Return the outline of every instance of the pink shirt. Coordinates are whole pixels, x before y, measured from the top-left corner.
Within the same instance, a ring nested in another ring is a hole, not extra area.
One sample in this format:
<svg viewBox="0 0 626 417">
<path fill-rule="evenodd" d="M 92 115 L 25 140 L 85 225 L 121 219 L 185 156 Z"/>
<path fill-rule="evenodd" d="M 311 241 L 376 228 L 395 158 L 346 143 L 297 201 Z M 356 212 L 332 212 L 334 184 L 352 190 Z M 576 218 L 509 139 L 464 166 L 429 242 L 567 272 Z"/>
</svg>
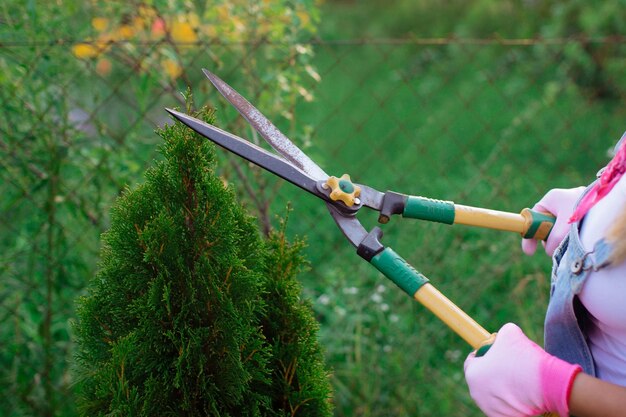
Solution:
<svg viewBox="0 0 626 417">
<path fill-rule="evenodd" d="M 589 345 L 595 362 L 597 376 L 601 379 L 621 385 L 626 386 L 626 261 L 616 265 L 611 265 L 589 275 L 579 296 L 581 301 L 590 313 L 591 325 L 587 332 Z M 616 217 L 622 210 L 626 210 L 626 175 L 621 178 L 608 195 L 598 202 L 587 214 L 583 222 L 580 236 L 583 247 L 588 251 L 592 249 L 597 241 L 605 235 L 612 225 Z"/>
</svg>

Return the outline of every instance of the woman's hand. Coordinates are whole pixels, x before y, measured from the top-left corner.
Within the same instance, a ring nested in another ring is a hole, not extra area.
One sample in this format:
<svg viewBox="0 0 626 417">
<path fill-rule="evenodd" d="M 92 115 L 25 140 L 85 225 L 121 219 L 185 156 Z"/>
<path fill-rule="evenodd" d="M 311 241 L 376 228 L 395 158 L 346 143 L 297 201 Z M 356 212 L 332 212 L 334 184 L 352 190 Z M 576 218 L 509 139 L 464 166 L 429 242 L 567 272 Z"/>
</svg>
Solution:
<svg viewBox="0 0 626 417">
<path fill-rule="evenodd" d="M 489 417 L 499 416 L 518 417 L 539 415 L 546 412 L 556 412 L 563 417 L 569 415 L 568 397 L 575 377 L 581 370 L 580 366 L 570 364 L 549 354 L 525 336 L 519 327 L 510 323 L 503 326 L 497 334 L 495 342 L 483 357 L 476 357 L 474 352 L 470 353 L 464 364 L 465 375 L 471 396 L 482 411 Z"/>
<path fill-rule="evenodd" d="M 568 222 L 574 210 L 574 206 L 586 187 L 579 187 L 570 189 L 551 189 L 540 201 L 536 203 L 532 209 L 540 212 L 549 213 L 555 216 L 556 220 L 548 238 L 543 244 L 546 252 L 548 256 L 552 256 L 556 249 L 568 233 L 569 227 Z M 533 239 L 522 239 L 522 249 L 527 255 L 531 255 L 535 253 L 537 246 L 537 240 Z"/>
</svg>

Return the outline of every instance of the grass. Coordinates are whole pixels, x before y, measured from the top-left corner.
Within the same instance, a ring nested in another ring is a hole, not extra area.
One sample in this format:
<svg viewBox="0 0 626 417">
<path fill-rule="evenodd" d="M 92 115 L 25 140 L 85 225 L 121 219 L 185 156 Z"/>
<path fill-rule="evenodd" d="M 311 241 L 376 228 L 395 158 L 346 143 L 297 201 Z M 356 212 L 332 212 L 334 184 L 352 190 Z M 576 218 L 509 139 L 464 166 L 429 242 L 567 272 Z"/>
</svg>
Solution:
<svg viewBox="0 0 626 417">
<path fill-rule="evenodd" d="M 315 88 L 316 102 L 299 104 L 297 121 L 316 127 L 308 154 L 332 175 L 350 174 L 354 180 L 379 188 L 455 201 L 460 204 L 517 212 L 538 200 L 549 188 L 587 184 L 606 160 L 606 151 L 621 134 L 623 112 L 616 103 L 593 102 L 559 76 L 558 68 L 549 61 L 537 62 L 533 48 L 506 48 L 495 46 L 366 45 L 321 45 L 316 51 L 315 64 L 323 79 Z M 330 365 L 334 368 L 335 399 L 338 416 L 433 415 L 481 415 L 468 396 L 461 365 L 470 348 L 426 310 L 413 302 L 357 256 L 333 225 L 319 201 L 286 184 L 274 202 L 274 211 L 279 213 L 287 200 L 295 207 L 289 227 L 291 233 L 307 237 L 311 269 L 305 279 L 306 295 L 314 300 Z M 541 342 L 543 317 L 548 300 L 550 262 L 545 256 L 524 257 L 519 246 L 519 236 L 501 232 L 396 219 L 386 227 L 385 241 L 431 279 L 432 283 L 491 332 L 510 320 L 519 323 L 531 338 Z M 375 226 L 375 215 L 361 215 L 367 227 Z"/>
</svg>

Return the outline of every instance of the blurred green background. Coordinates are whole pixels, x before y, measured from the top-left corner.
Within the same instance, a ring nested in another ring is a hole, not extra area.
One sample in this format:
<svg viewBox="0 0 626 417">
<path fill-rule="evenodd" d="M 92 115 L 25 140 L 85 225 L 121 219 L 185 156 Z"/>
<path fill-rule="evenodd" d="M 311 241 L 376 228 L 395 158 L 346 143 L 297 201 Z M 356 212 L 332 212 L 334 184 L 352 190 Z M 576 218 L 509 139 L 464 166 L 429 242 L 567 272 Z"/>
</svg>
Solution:
<svg viewBox="0 0 626 417">
<path fill-rule="evenodd" d="M 534 204 L 549 188 L 578 186 L 590 182 L 608 159 L 608 151 L 624 131 L 626 72 L 625 20 L 621 18 L 626 2 L 457 0 L 331 1 L 77 1 L 5 0 L 0 7 L 0 343 L 0 416 L 74 416 L 72 372 L 74 302 L 97 267 L 100 234 L 108 228 L 110 204 L 124 188 L 142 182 L 142 174 L 155 158 L 159 140 L 153 129 L 169 120 L 163 108 L 183 105 L 182 93 L 190 85 L 197 103 L 216 107 L 219 125 L 253 141 L 260 140 L 205 81 L 200 68 L 209 68 L 245 95 L 331 175 L 350 174 L 353 180 L 378 188 L 513 212 Z M 434 317 L 411 300 L 355 254 L 317 200 L 221 151 L 223 179 L 234 187 L 263 230 L 272 228 L 291 206 L 287 231 L 292 236 L 306 237 L 310 270 L 301 276 L 307 298 L 313 301 L 334 385 L 336 416 L 480 416 L 468 395 L 461 368 L 469 347 Z M 531 338 L 541 343 L 543 316 L 548 298 L 550 261 L 546 256 L 524 257 L 517 236 L 502 232 L 397 219 L 385 226 L 385 241 L 429 278 L 434 285 L 492 332 L 508 321 L 518 322 Z M 370 228 L 377 222 L 374 213 L 362 213 L 359 218 Z"/>
</svg>

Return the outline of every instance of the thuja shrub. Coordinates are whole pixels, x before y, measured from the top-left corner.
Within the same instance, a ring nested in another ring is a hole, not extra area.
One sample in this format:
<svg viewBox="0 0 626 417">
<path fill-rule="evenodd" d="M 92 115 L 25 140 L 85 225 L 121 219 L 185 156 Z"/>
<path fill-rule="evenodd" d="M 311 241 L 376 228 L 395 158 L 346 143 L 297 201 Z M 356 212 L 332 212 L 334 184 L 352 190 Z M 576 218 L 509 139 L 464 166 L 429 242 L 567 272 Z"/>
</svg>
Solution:
<svg viewBox="0 0 626 417">
<path fill-rule="evenodd" d="M 317 339 L 318 328 L 309 305 L 299 299 L 300 287 L 295 279 L 303 264 L 299 243 L 291 245 L 285 241 L 283 232 L 276 232 L 268 239 L 262 238 L 254 222 L 215 173 L 216 158 L 213 145 L 178 122 L 157 131 L 164 141 L 159 150 L 164 158 L 146 172 L 144 183 L 123 193 L 111 209 L 111 228 L 104 234 L 99 270 L 78 304 L 76 373 L 81 416 L 331 416 L 329 379 Z M 212 114 L 205 109 L 196 116 L 213 123 Z"/>
<path fill-rule="evenodd" d="M 287 416 L 328 416 L 332 414 L 328 374 L 324 367 L 323 353 L 317 341 L 318 324 L 312 313 L 312 307 L 309 302 L 300 299 L 301 287 L 296 278 L 305 262 L 301 255 L 302 241 L 291 245 L 285 239 L 284 228 L 281 233 L 272 233 L 268 241 L 264 269 L 264 289 L 266 293 L 267 308 L 262 317 L 262 330 L 272 349 L 270 367 L 272 371 L 271 388 L 272 408 Z"/>
</svg>

